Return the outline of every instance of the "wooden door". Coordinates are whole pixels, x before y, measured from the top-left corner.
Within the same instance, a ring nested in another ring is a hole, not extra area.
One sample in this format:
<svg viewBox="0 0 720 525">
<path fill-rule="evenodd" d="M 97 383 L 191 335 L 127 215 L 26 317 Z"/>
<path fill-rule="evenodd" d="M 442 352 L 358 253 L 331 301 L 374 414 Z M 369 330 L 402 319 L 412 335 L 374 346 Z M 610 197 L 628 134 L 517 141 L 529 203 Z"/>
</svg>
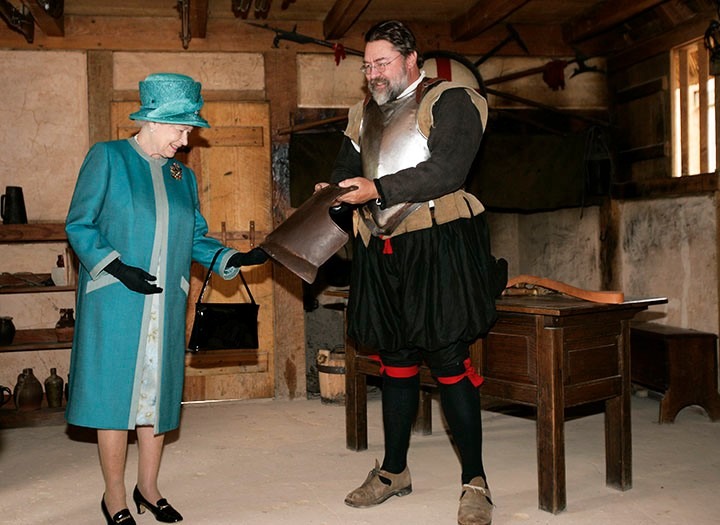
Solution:
<svg viewBox="0 0 720 525">
<path fill-rule="evenodd" d="M 177 158 L 193 169 L 197 177 L 202 212 L 209 225 L 210 235 L 241 251 L 246 251 L 260 242 L 271 229 L 271 160 L 268 104 L 263 102 L 207 102 L 201 113 L 211 124 L 211 129 L 197 128 L 192 132 L 187 151 L 178 152 Z M 214 351 L 187 355 L 183 401 L 265 398 L 274 396 L 274 370 L 273 361 L 275 342 L 272 265 L 268 263 L 242 270 L 251 291 L 259 305 L 259 349 Z M 203 300 L 210 302 L 248 302 L 246 294 L 239 279 L 226 281 L 214 275 Z M 117 102 L 113 104 L 112 119 L 116 138 L 126 138 L 137 132 L 137 124 L 127 117 L 140 106 L 133 102 Z M 206 270 L 194 262 L 188 304 L 187 327 L 188 334 L 193 321 L 194 307 Z"/>
</svg>

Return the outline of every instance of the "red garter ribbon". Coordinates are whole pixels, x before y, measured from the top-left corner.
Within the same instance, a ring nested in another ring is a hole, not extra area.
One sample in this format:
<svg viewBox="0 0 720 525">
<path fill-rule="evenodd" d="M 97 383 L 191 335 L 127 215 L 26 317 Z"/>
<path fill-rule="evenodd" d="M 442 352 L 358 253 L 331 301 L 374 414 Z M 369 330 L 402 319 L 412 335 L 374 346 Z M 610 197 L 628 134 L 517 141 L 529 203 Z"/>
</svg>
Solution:
<svg viewBox="0 0 720 525">
<path fill-rule="evenodd" d="M 388 377 L 399 378 L 410 378 L 416 376 L 419 372 L 419 365 L 414 365 L 406 367 L 397 367 L 384 365 L 379 355 L 375 354 L 376 355 L 370 355 L 369 358 L 380 363 L 380 375 L 387 375 Z"/>
<path fill-rule="evenodd" d="M 484 378 L 478 374 L 474 367 L 472 366 L 470 358 L 467 358 L 463 363 L 465 367 L 465 372 L 456 376 L 442 377 L 438 377 L 436 378 L 439 383 L 447 385 L 451 385 L 456 383 L 466 377 L 470 380 L 474 387 L 478 387 L 484 382 Z"/>
</svg>

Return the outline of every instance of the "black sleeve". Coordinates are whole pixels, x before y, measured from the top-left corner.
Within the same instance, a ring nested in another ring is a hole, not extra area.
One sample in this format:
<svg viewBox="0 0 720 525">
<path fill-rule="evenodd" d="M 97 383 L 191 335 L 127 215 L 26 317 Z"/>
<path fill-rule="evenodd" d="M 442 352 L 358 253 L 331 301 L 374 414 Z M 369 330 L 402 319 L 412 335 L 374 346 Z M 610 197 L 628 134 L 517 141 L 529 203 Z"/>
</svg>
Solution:
<svg viewBox="0 0 720 525">
<path fill-rule="evenodd" d="M 336 184 L 341 181 L 350 178 L 358 177 L 362 176 L 362 166 L 360 154 L 355 148 L 351 139 L 345 136 L 343 140 L 331 173 L 330 182 Z"/>
<path fill-rule="evenodd" d="M 433 108 L 434 125 L 431 131 L 428 143 L 430 158 L 414 167 L 401 170 L 383 177 L 378 181 L 383 199 L 383 206 L 387 207 L 402 202 L 422 202 L 437 198 L 462 188 L 477 152 L 481 141 L 483 130 L 480 115 L 464 89 L 450 89 L 441 95 Z"/>
</svg>

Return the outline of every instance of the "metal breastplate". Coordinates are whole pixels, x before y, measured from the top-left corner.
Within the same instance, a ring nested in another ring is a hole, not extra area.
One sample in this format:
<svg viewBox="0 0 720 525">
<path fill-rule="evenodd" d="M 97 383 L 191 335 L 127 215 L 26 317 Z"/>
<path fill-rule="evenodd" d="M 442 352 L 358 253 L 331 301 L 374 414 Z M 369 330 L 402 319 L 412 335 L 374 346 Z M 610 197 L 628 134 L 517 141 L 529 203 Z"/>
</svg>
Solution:
<svg viewBox="0 0 720 525">
<path fill-rule="evenodd" d="M 372 99 L 365 109 L 360 135 L 361 154 L 364 177 L 373 180 L 406 168 L 413 167 L 430 157 L 427 140 L 419 131 L 417 125 L 418 103 L 414 94 L 378 106 Z M 403 219 L 423 204 L 421 203 L 401 203 L 382 209 L 373 201 L 361 207 L 360 213 L 373 235 L 389 235 Z"/>
</svg>

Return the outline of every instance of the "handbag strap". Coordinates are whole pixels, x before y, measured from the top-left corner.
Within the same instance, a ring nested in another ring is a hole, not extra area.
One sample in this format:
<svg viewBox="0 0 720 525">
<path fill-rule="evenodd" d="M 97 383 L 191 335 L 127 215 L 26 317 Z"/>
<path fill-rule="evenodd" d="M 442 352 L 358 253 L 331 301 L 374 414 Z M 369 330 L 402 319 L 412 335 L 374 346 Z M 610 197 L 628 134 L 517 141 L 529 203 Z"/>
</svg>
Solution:
<svg viewBox="0 0 720 525">
<path fill-rule="evenodd" d="M 204 282 L 196 303 L 197 304 L 201 304 L 205 291 L 211 277 L 212 270 L 218 257 L 223 250 L 221 247 L 214 255 L 210 265 Z M 241 270 L 239 270 L 239 275 L 241 279 L 252 304 L 256 304 L 253 296 L 249 288 L 243 275 Z"/>
</svg>

